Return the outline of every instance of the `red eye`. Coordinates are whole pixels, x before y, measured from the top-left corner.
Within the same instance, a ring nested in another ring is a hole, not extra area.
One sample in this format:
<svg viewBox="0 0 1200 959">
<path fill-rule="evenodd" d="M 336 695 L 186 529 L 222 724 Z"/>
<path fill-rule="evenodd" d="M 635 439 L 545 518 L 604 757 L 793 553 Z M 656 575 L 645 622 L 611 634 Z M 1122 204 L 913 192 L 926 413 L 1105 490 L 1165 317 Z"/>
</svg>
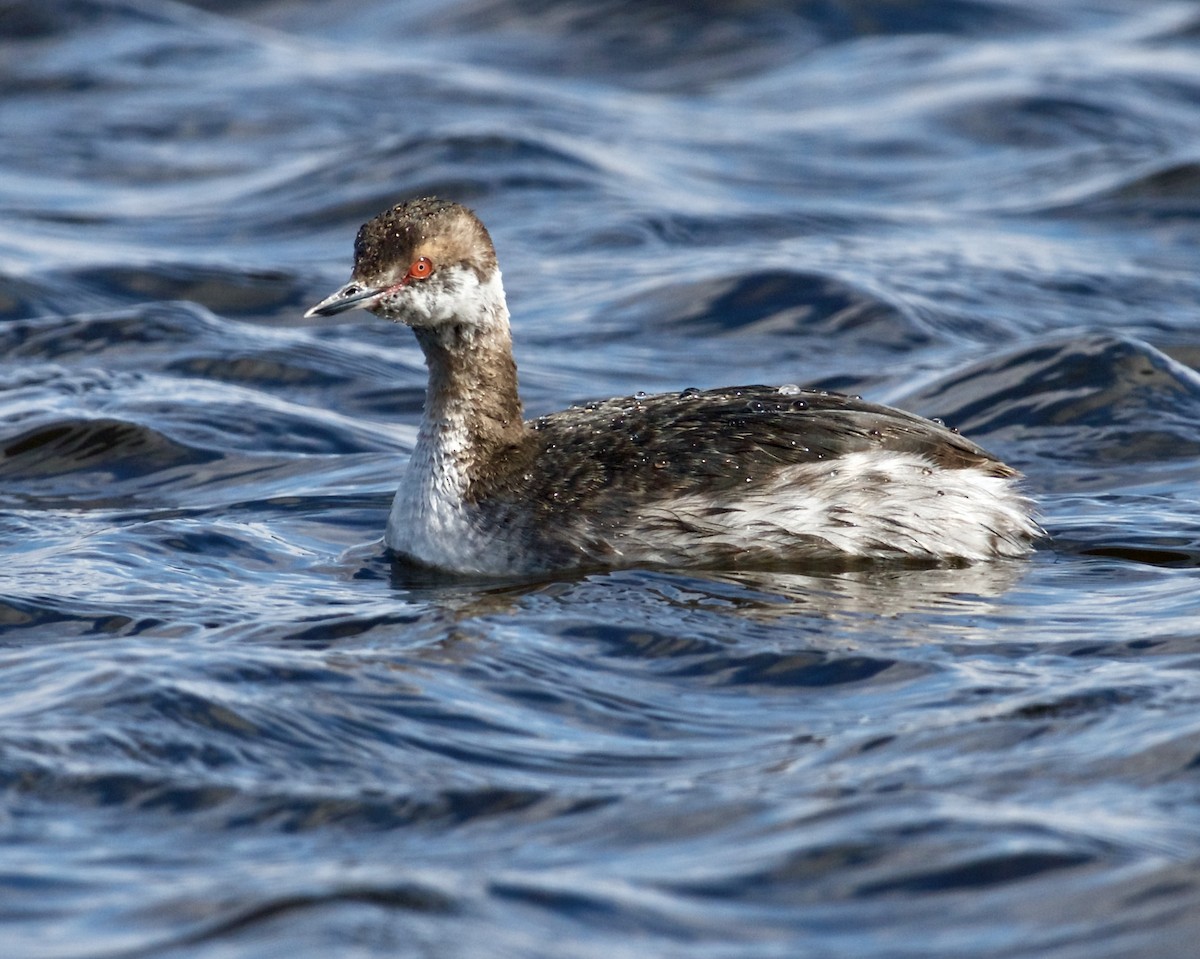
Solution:
<svg viewBox="0 0 1200 959">
<path fill-rule="evenodd" d="M 433 270 L 433 262 L 427 257 L 421 256 L 411 264 L 407 274 L 407 279 L 416 280 L 421 280 L 426 278 L 432 274 Z"/>
</svg>

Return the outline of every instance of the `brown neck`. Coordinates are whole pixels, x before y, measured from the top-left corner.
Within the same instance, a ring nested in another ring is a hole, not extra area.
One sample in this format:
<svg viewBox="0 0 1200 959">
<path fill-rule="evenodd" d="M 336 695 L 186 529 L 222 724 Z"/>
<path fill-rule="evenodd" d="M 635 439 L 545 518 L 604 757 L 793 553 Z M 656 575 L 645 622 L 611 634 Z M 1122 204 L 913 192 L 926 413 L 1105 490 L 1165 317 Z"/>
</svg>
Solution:
<svg viewBox="0 0 1200 959">
<path fill-rule="evenodd" d="M 430 374 L 420 440 L 433 443 L 443 453 L 454 457 L 469 470 L 520 440 L 524 430 L 522 408 L 518 392 L 517 374 L 507 322 L 484 327 L 464 324 L 414 330 L 424 353 Z"/>
</svg>

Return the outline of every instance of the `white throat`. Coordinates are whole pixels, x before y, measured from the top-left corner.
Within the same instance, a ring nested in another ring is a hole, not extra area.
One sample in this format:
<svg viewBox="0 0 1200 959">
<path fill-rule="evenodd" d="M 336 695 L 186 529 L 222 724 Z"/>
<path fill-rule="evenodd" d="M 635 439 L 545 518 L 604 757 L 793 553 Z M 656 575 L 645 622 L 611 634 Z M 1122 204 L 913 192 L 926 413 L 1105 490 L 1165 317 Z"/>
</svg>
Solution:
<svg viewBox="0 0 1200 959">
<path fill-rule="evenodd" d="M 498 269 L 480 282 L 472 271 L 463 270 L 448 289 L 440 290 L 439 304 L 423 303 L 417 294 L 412 299 L 417 309 L 412 324 L 429 367 L 429 382 L 417 442 L 393 502 L 385 537 L 388 547 L 427 563 L 448 568 L 470 569 L 472 557 L 479 557 L 485 533 L 472 520 L 474 513 L 467 502 L 472 483 L 486 459 L 519 435 L 523 425 L 512 352 L 508 309 Z M 427 315 L 428 325 L 419 322 Z"/>
</svg>

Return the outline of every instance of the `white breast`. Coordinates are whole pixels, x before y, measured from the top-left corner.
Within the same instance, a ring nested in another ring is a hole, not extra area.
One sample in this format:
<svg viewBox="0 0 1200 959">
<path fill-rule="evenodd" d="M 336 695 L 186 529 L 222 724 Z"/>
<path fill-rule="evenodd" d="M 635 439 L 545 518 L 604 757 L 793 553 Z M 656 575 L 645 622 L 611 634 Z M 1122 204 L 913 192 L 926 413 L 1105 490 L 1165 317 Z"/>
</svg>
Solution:
<svg viewBox="0 0 1200 959">
<path fill-rule="evenodd" d="M 468 485 L 461 466 L 461 450 L 454 447 L 453 439 L 447 444 L 445 435 L 438 444 L 423 428 L 406 471 L 394 497 L 385 533 L 385 542 L 389 548 L 427 565 L 462 572 L 506 572 L 491 568 L 488 548 L 497 531 L 490 535 L 478 525 L 478 511 L 468 507 L 462 498 Z"/>
</svg>

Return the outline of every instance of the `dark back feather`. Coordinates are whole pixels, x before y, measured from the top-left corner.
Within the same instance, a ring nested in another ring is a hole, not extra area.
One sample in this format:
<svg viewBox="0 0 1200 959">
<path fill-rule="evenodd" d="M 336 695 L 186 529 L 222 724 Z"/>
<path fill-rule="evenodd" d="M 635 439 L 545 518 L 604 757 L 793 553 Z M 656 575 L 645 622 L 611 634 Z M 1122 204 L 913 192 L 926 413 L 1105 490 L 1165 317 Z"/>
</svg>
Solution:
<svg viewBox="0 0 1200 959">
<path fill-rule="evenodd" d="M 849 453 L 873 450 L 914 454 L 943 469 L 979 468 L 1002 478 L 1016 473 L 975 444 L 942 425 L 908 413 L 844 395 L 819 391 L 780 392 L 775 386 L 743 387 L 619 398 L 570 409 L 531 421 L 521 445 L 511 448 L 484 473 L 471 491 L 471 499 L 512 498 L 549 504 L 559 499 L 585 510 L 605 505 L 646 503 L 696 493 L 719 495 L 769 480 L 777 471 L 792 465 L 834 460 Z"/>
</svg>

